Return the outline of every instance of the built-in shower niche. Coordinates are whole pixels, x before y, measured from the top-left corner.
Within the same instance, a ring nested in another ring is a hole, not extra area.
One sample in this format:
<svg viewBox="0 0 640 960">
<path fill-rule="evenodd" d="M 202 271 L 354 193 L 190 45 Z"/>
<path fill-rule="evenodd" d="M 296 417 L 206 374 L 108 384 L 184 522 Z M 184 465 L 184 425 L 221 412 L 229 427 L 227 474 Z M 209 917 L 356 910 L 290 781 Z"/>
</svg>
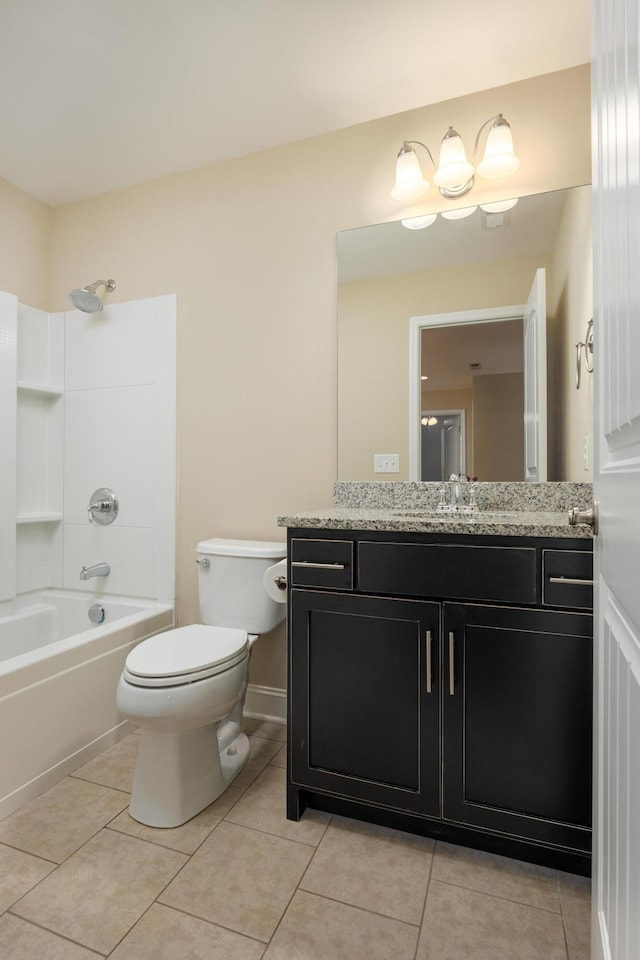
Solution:
<svg viewBox="0 0 640 960">
<path fill-rule="evenodd" d="M 17 594 L 61 583 L 62 565 L 63 471 L 64 410 L 64 313 L 52 314 L 18 303 L 17 330 L 16 488 L 16 590 Z"/>
</svg>

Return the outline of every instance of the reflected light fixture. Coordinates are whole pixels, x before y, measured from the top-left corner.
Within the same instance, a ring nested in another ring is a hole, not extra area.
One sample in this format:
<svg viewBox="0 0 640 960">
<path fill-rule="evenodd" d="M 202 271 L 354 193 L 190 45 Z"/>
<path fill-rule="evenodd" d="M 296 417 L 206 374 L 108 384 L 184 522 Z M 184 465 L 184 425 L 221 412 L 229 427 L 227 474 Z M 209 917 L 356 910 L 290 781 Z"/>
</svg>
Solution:
<svg viewBox="0 0 640 960">
<path fill-rule="evenodd" d="M 449 220 L 459 220 L 471 216 L 476 210 L 478 206 L 472 206 L 470 207 L 453 209 L 449 210 L 441 211 L 442 217 Z"/>
<path fill-rule="evenodd" d="M 433 180 L 443 196 L 456 199 L 467 193 L 473 186 L 476 173 L 483 178 L 498 179 L 514 173 L 520 167 L 520 161 L 514 152 L 510 125 L 501 113 L 483 122 L 476 136 L 472 158 L 468 160 L 460 135 L 450 126 L 442 140 L 437 167 L 428 146 L 420 141 L 405 140 L 397 156 L 396 169 L 396 181 L 391 193 L 392 199 L 410 201 L 423 195 L 429 188 L 429 182 L 424 178 L 417 154 L 412 145 L 420 146 L 426 151 L 434 169 Z M 477 164 L 476 159 L 482 134 L 489 125 L 483 157 Z"/>
<path fill-rule="evenodd" d="M 423 229 L 434 223 L 437 217 L 437 213 L 427 215 L 417 216 L 401 220 L 402 226 L 408 229 L 415 230 Z"/>
<path fill-rule="evenodd" d="M 513 208 L 518 203 L 518 198 L 480 204 L 480 208 L 484 211 L 490 213 L 496 213 L 505 212 Z"/>
<path fill-rule="evenodd" d="M 421 417 L 421 425 L 426 426 L 432 426 L 437 425 L 438 421 L 437 417 L 431 415 Z"/>
</svg>

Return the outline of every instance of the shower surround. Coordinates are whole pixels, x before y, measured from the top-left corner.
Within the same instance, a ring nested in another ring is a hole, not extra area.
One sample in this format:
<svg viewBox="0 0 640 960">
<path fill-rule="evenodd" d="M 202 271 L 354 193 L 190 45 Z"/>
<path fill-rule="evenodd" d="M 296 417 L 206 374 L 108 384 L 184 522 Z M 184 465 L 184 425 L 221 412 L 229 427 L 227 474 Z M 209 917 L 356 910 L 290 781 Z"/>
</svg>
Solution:
<svg viewBox="0 0 640 960">
<path fill-rule="evenodd" d="M 175 373 L 176 301 L 174 295 L 112 305 L 91 316 L 75 310 L 50 314 L 18 303 L 14 296 L 0 292 L 0 613 L 0 662 L 9 654 L 9 637 L 16 638 L 15 621 L 41 608 L 43 591 L 52 590 L 94 600 L 114 597 L 173 609 L 175 573 Z M 115 705 L 115 662 L 102 672 L 97 661 L 89 671 L 81 666 L 96 656 L 89 645 L 77 659 L 81 671 L 64 686 L 70 696 L 77 690 L 77 704 L 65 702 L 78 719 L 62 744 L 58 735 L 48 756 L 39 749 L 38 770 L 29 770 L 28 778 L 10 763 L 8 748 L 0 748 L 0 817 L 38 793 L 124 732 Z M 120 508 L 116 522 L 108 526 L 89 522 L 87 508 L 92 491 L 104 486 L 116 491 Z M 46 737 L 41 713 L 36 721 L 31 708 L 12 720 L 20 730 L 21 752 L 30 752 L 30 739 Z M 111 571 L 108 577 L 79 580 L 81 567 L 107 561 Z M 159 628 L 153 620 L 115 654 L 123 662 L 132 643 Z M 50 710 L 56 711 L 40 669 L 38 683 Z M 18 692 L 0 682 L 0 691 L 15 699 Z M 95 698 L 81 678 L 92 676 Z M 92 704 L 102 703 L 99 721 Z M 88 618 L 79 638 L 92 626 Z M 49 634 L 43 630 L 42 643 L 47 644 Z M 41 661 L 45 659 L 37 650 L 32 655 Z"/>
</svg>

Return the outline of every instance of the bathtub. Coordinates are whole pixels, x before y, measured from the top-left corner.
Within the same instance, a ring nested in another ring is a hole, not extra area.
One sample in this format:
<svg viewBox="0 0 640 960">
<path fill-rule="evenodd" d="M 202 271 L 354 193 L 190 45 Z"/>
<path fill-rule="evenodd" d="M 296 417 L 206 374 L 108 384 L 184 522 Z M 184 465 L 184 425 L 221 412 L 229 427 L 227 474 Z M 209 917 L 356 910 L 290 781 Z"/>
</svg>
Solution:
<svg viewBox="0 0 640 960">
<path fill-rule="evenodd" d="M 49 787 L 122 737 L 130 727 L 116 709 L 116 687 L 126 656 L 139 641 L 174 625 L 174 607 L 151 600 L 104 596 L 78 592 L 50 589 L 17 598 L 9 615 L 0 618 L 0 819 Z M 105 621 L 97 626 L 89 621 L 88 608 L 97 602 L 105 609 Z"/>
</svg>

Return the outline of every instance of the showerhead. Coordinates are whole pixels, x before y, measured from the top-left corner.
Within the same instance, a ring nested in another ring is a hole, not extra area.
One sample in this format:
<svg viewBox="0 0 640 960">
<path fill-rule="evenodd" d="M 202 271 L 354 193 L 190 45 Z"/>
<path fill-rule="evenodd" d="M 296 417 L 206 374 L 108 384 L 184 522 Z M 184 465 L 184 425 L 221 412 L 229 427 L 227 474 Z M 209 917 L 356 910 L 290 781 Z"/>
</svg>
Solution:
<svg viewBox="0 0 640 960">
<path fill-rule="evenodd" d="M 81 288 L 76 288 L 70 292 L 69 298 L 76 308 L 86 313 L 93 313 L 102 311 L 103 307 L 103 303 L 97 294 L 96 291 L 99 286 L 104 286 L 107 291 L 113 291 L 116 286 L 115 280 L 111 279 L 106 281 L 100 280 L 96 281 Z"/>
</svg>

